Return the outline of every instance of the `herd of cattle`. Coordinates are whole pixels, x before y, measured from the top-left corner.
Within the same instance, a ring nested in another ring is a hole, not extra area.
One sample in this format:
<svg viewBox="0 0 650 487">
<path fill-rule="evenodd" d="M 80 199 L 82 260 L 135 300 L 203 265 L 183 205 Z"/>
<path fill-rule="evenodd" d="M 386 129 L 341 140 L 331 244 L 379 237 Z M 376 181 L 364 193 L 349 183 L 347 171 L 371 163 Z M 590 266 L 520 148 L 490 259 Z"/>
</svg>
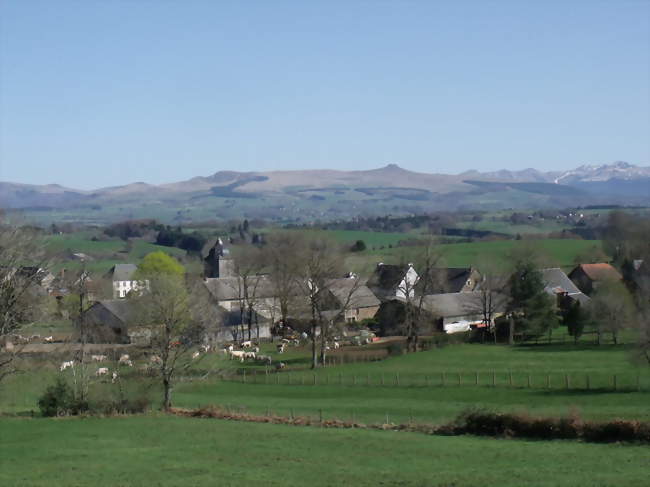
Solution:
<svg viewBox="0 0 650 487">
<path fill-rule="evenodd" d="M 231 360 L 238 360 L 242 363 L 246 361 L 251 361 L 270 366 L 274 363 L 273 359 L 270 355 L 260 354 L 260 350 L 259 345 L 250 340 L 241 342 L 239 345 L 241 349 L 236 349 L 234 344 L 230 344 L 219 351 Z M 97 377 L 110 377 L 112 383 L 115 383 L 119 377 L 118 370 L 120 366 L 129 367 L 134 367 L 133 359 L 127 354 L 121 354 L 117 364 L 117 369 L 112 371 L 107 367 L 98 367 L 94 374 Z M 295 346 L 300 346 L 301 342 L 297 339 L 289 339 L 283 338 L 276 346 L 277 354 L 283 354 L 288 347 Z M 214 350 L 210 345 L 201 345 L 199 349 L 193 352 L 191 356 L 193 361 Z M 148 370 L 154 367 L 162 365 L 162 359 L 158 355 L 153 355 L 149 357 L 148 363 L 144 364 L 142 368 Z M 61 362 L 60 371 L 63 372 L 69 368 L 74 373 L 76 364 L 75 360 Z M 109 360 L 107 355 L 98 354 L 90 356 L 90 361 L 100 364 Z M 340 342 L 334 341 L 326 345 L 326 350 L 336 350 L 340 348 Z M 278 360 L 275 364 L 275 368 L 279 370 L 285 368 L 286 364 Z"/>
</svg>

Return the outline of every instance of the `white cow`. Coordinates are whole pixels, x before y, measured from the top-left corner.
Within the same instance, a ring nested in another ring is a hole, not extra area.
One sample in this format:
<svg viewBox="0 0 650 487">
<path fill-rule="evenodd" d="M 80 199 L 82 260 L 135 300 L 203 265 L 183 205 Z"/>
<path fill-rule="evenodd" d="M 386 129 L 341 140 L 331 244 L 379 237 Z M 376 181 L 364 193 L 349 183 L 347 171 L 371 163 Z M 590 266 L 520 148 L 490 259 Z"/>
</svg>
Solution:
<svg viewBox="0 0 650 487">
<path fill-rule="evenodd" d="M 209 352 L 211 348 L 210 345 L 203 345 L 200 347 L 200 351 L 204 353 L 208 353 Z"/>
<path fill-rule="evenodd" d="M 118 374 L 117 372 L 113 372 L 112 374 L 112 378 L 111 383 L 115 383 L 115 382 L 118 378 Z"/>
<path fill-rule="evenodd" d="M 244 352 L 244 359 L 250 359 L 255 360 L 256 356 L 256 353 L 254 352 Z"/>
<path fill-rule="evenodd" d="M 60 369 L 60 371 L 63 371 L 67 369 L 68 368 L 74 368 L 74 361 L 65 361 L 61 364 Z"/>
<path fill-rule="evenodd" d="M 119 359 L 118 363 L 121 364 L 128 364 L 130 361 L 131 363 L 130 357 L 128 354 L 122 354 Z"/>
<path fill-rule="evenodd" d="M 272 359 L 270 356 L 266 355 L 257 355 L 256 360 L 260 362 L 266 363 L 267 365 L 271 365 L 272 363 Z"/>
<path fill-rule="evenodd" d="M 92 355 L 91 358 L 92 361 L 97 362 L 101 362 L 107 359 L 107 356 L 105 355 Z"/>
<path fill-rule="evenodd" d="M 192 359 L 195 359 L 199 357 L 200 356 L 200 352 L 199 351 L 195 351 L 192 355 Z"/>
<path fill-rule="evenodd" d="M 53 336 L 47 336 L 49 337 L 45 337 L 44 340 L 47 343 L 52 343 L 53 341 Z"/>
<path fill-rule="evenodd" d="M 284 353 L 285 349 L 285 343 L 282 343 L 277 345 L 277 350 L 280 354 Z"/>
<path fill-rule="evenodd" d="M 234 350 L 230 352 L 230 359 L 236 358 L 240 360 L 240 362 L 243 362 L 245 357 L 245 355 L 243 355 L 247 352 L 242 351 Z"/>
<path fill-rule="evenodd" d="M 340 344 L 336 341 L 334 341 L 333 344 L 333 348 L 336 350 L 340 348 Z"/>
<path fill-rule="evenodd" d="M 100 369 L 99 367 L 95 373 L 95 376 L 99 376 L 108 375 L 109 371 L 109 369 L 105 367 L 101 367 Z"/>
<path fill-rule="evenodd" d="M 260 349 L 257 345 L 256 347 L 253 347 L 252 351 L 255 353 L 259 353 Z"/>
<path fill-rule="evenodd" d="M 252 342 L 250 341 L 245 341 L 241 343 L 242 348 L 248 348 L 252 347 Z"/>
</svg>

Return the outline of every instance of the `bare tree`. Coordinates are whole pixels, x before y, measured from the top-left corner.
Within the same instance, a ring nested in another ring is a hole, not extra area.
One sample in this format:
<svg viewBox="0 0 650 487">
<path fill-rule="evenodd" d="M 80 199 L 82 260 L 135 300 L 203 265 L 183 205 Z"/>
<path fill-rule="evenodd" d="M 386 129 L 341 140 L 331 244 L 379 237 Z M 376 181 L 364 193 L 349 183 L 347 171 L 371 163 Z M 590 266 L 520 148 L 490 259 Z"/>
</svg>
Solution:
<svg viewBox="0 0 650 487">
<path fill-rule="evenodd" d="M 298 259 L 296 259 L 296 253 L 304 244 L 302 236 L 296 232 L 285 231 L 271 234 L 266 239 L 267 243 L 262 250 L 262 258 L 269 273 L 269 277 L 275 300 L 279 309 L 279 319 L 282 324 L 287 322 L 292 304 L 298 294 L 299 288 L 296 278 L 298 271 Z M 274 305 L 274 314 L 276 306 Z"/>
<path fill-rule="evenodd" d="M 166 411 L 170 408 L 174 381 L 177 371 L 189 363 L 189 352 L 192 347 L 200 343 L 202 339 L 201 326 L 192 316 L 190 298 L 183 276 L 163 272 L 145 276 L 149 282 L 149 290 L 139 297 L 133 298 L 134 305 L 136 310 L 132 320 L 134 324 L 147 327 L 151 335 L 151 348 L 161 359 L 156 368 L 163 386 L 163 407 Z"/>
<path fill-rule="evenodd" d="M 623 329 L 632 327 L 634 320 L 634 304 L 631 296 L 626 288 L 621 282 L 611 281 L 607 281 L 600 284 L 600 285 L 594 294 L 590 304 L 592 318 L 596 327 L 597 343 L 601 344 L 601 338 L 603 333 L 611 333 L 613 343 L 618 344 L 618 335 Z"/>
<path fill-rule="evenodd" d="M 22 330 L 39 319 L 44 309 L 45 293 L 41 285 L 46 274 L 47 261 L 38 245 L 38 235 L 32 230 L 10 225 L 0 222 L 0 381 L 18 370 L 16 361 L 21 347 L 17 340 Z"/>
<path fill-rule="evenodd" d="M 247 339 L 251 341 L 253 322 L 257 319 L 258 292 L 262 282 L 260 274 L 262 270 L 263 264 L 260 248 L 250 245 L 245 245 L 234 250 L 233 254 L 234 264 L 234 269 L 237 280 L 237 286 L 240 316 L 240 324 L 242 328 L 242 338 L 247 331 Z"/>
<path fill-rule="evenodd" d="M 494 321 L 498 314 L 503 312 L 507 303 L 507 298 L 505 294 L 505 289 L 507 285 L 507 278 L 495 263 L 487 259 L 482 259 L 481 263 L 477 266 L 481 274 L 481 281 L 470 302 L 469 314 L 480 314 L 482 317 L 482 322 L 484 326 L 482 329 L 482 341 L 485 342 L 486 336 L 491 330 L 493 335 L 494 343 L 497 344 L 497 335 L 494 326 Z"/>
<path fill-rule="evenodd" d="M 398 287 L 398 292 L 402 295 L 405 305 L 405 332 L 407 339 L 407 351 L 416 352 L 422 328 L 429 322 L 435 313 L 435 310 L 425 310 L 425 299 L 433 290 L 442 287 L 441 279 L 442 274 L 435 271 L 443 265 L 442 256 L 432 241 L 415 257 L 415 263 L 407 265 L 407 274 Z M 417 270 L 417 275 L 415 279 L 409 278 L 409 272 Z"/>
<path fill-rule="evenodd" d="M 312 348 L 312 368 L 316 368 L 319 364 L 318 334 L 321 334 L 321 351 L 324 347 L 323 342 L 326 338 L 328 323 L 324 313 L 323 295 L 331 280 L 343 275 L 343 263 L 340 248 L 337 244 L 325 238 L 318 238 L 313 236 L 304 238 L 294 250 L 293 254 L 297 262 L 295 278 L 296 285 L 308 302 L 310 318 L 310 336 Z"/>
</svg>

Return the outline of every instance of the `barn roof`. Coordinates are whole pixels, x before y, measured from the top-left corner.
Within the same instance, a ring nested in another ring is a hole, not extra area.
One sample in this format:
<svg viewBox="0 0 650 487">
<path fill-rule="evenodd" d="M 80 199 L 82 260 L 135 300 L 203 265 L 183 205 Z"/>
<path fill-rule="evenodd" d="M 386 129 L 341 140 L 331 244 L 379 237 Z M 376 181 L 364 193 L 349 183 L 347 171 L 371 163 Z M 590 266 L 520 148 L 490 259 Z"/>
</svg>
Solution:
<svg viewBox="0 0 650 487">
<path fill-rule="evenodd" d="M 367 285 L 371 288 L 373 288 L 390 291 L 395 289 L 405 277 L 410 267 L 408 264 L 398 265 L 379 263 L 374 272 L 367 282 Z"/>
<path fill-rule="evenodd" d="M 586 304 L 590 299 L 588 296 L 584 295 L 563 271 L 559 268 L 549 268 L 547 269 L 542 269 L 541 271 L 546 293 L 552 295 L 556 295 L 560 293 L 566 293 L 571 298 L 578 301 L 582 304 Z"/>
<path fill-rule="evenodd" d="M 123 323 L 127 323 L 131 314 L 133 309 L 132 304 L 129 300 L 121 299 L 116 299 L 112 300 L 101 300 L 96 303 L 92 307 L 100 305 L 106 309 Z"/>
<path fill-rule="evenodd" d="M 480 301 L 480 297 L 481 293 L 477 292 L 465 292 L 463 293 L 451 293 L 428 295 L 423 297 L 423 306 L 429 311 L 439 317 L 445 318 L 481 314 Z M 505 306 L 505 299 L 502 300 Z"/>
<path fill-rule="evenodd" d="M 230 277 L 210 278 L 204 279 L 204 284 L 212 296 L 219 301 L 226 301 L 237 300 L 243 297 L 244 287 L 244 283 L 242 278 L 237 276 L 228 276 Z M 249 294 L 257 299 L 274 297 L 274 288 L 268 276 L 262 275 L 258 276 L 249 276 L 250 281 L 249 285 Z"/>
<path fill-rule="evenodd" d="M 460 292 L 467 283 L 470 278 L 473 271 L 472 267 L 462 268 L 456 268 L 451 267 L 447 268 L 435 268 L 430 271 L 431 282 L 426 286 L 429 288 L 427 294 L 437 294 L 456 293 Z M 420 279 L 418 288 L 423 286 L 423 279 Z"/>
<path fill-rule="evenodd" d="M 615 280 L 621 280 L 622 276 L 614 267 L 607 263 L 596 263 L 594 264 L 582 264 L 578 266 L 592 281 Z"/>
<path fill-rule="evenodd" d="M 349 304 L 349 308 L 361 308 L 379 306 L 380 302 L 373 292 L 367 287 L 364 281 L 359 281 L 354 278 L 341 278 L 331 282 L 328 288 L 338 301 L 343 305 L 348 301 L 348 296 L 350 299 Z"/>
</svg>

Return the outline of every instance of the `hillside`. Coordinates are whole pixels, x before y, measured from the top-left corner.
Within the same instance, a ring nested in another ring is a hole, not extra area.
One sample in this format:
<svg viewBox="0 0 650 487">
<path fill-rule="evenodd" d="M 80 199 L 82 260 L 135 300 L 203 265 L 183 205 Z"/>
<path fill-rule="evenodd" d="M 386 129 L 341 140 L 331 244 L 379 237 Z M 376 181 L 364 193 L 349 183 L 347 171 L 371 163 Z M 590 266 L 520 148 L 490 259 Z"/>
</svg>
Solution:
<svg viewBox="0 0 650 487">
<path fill-rule="evenodd" d="M 41 221 L 64 220 L 68 217 L 87 222 L 104 222 L 130 218 L 154 217 L 166 221 L 182 222 L 246 216 L 288 221 L 347 218 L 359 215 L 398 214 L 442 210 L 558 207 L 601 204 L 650 205 L 650 168 L 618 162 L 610 165 L 586 166 L 563 172 L 543 172 L 533 169 L 483 173 L 472 171 L 454 175 L 413 172 L 392 164 L 377 169 L 362 171 L 318 170 L 254 172 L 219 171 L 211 175 L 163 185 L 153 185 L 141 182 L 89 191 L 76 190 L 55 184 L 42 186 L 0 182 L 0 206 L 24 211 L 29 219 Z"/>
</svg>

